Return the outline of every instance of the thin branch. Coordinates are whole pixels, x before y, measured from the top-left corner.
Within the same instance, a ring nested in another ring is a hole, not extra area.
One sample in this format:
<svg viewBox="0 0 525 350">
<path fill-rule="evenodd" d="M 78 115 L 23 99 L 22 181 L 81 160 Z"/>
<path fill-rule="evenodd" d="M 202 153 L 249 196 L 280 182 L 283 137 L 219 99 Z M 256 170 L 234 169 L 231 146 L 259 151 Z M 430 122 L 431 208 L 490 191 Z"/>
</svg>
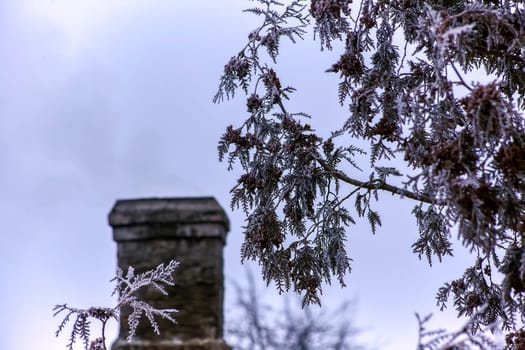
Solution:
<svg viewBox="0 0 525 350">
<path fill-rule="evenodd" d="M 405 59 L 406 59 L 407 51 L 408 41 L 409 40 L 405 41 L 404 49 L 403 50 L 403 54 L 402 58 L 398 67 L 397 74 L 399 77 L 401 69 L 404 65 Z"/>
<path fill-rule="evenodd" d="M 349 184 L 362 188 L 373 190 L 377 189 L 386 191 L 400 196 L 405 197 L 422 202 L 435 205 L 443 205 L 446 204 L 442 201 L 437 199 L 433 199 L 427 196 L 420 194 L 388 184 L 384 182 L 365 182 L 351 178 L 345 174 L 329 165 L 322 159 L 316 159 L 319 163 L 324 169 L 326 171 L 340 180 Z"/>
<path fill-rule="evenodd" d="M 461 75 L 453 63 L 454 62 L 451 62 L 451 66 L 455 72 L 457 76 L 460 80 L 463 86 L 469 90 L 469 91 L 473 91 L 473 88 L 466 83 Z"/>
</svg>

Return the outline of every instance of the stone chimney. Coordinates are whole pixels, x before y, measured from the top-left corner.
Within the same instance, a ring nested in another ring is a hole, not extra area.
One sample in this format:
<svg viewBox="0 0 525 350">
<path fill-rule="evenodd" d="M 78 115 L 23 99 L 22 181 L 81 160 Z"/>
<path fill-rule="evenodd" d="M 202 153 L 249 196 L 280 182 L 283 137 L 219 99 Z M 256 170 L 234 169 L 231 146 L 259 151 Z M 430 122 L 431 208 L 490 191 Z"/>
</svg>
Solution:
<svg viewBox="0 0 525 350">
<path fill-rule="evenodd" d="M 176 286 L 168 289 L 169 296 L 164 296 L 153 289 L 144 291 L 139 297 L 158 308 L 175 308 L 179 310 L 175 315 L 176 325 L 159 318 L 160 335 L 156 335 L 151 328 L 147 319 L 143 317 L 132 342 L 128 343 L 126 339 L 128 333 L 127 318 L 130 312 L 123 307 L 121 314 L 119 337 L 112 346 L 112 350 L 230 350 L 223 340 L 223 248 L 229 227 L 229 221 L 223 209 L 213 197 L 202 198 L 160 198 L 125 200 L 118 200 L 109 215 L 109 223 L 113 229 L 113 239 L 117 242 L 118 254 L 118 266 L 125 271 L 132 265 L 138 273 L 154 268 L 161 263 L 166 263 L 173 259 L 181 262 L 175 273 Z"/>
</svg>

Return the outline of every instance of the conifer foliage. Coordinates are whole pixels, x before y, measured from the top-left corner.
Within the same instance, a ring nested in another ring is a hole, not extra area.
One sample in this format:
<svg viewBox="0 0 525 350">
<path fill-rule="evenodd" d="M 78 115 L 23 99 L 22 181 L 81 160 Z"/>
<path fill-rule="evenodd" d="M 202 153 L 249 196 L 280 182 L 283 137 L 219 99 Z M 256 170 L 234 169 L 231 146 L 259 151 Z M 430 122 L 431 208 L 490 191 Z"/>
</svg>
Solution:
<svg viewBox="0 0 525 350">
<path fill-rule="evenodd" d="M 319 303 L 323 284 L 335 278 L 342 284 L 352 265 L 345 247 L 348 227 L 359 217 L 367 218 L 373 232 L 382 222 L 375 203 L 381 191 L 415 202 L 414 214 L 421 234 L 413 246 L 414 253 L 431 263 L 453 253 L 452 233 L 457 231 L 459 239 L 474 255 L 474 263 L 464 273 L 444 285 L 437 293 L 438 304 L 442 309 L 451 302 L 460 315 L 472 318 L 469 327 L 475 331 L 499 322 L 508 330 L 522 322 L 525 306 L 525 133 L 523 113 L 525 106 L 525 7 L 523 1 L 511 0 L 332 0 L 288 1 L 258 0 L 246 11 L 260 18 L 260 25 L 247 35 L 247 44 L 225 65 L 214 102 L 232 98 L 240 88 L 247 96 L 247 117 L 241 125 L 229 126 L 221 138 L 218 148 L 220 159 L 228 161 L 229 169 L 239 165 L 243 171 L 232 191 L 232 206 L 246 212 L 245 238 L 241 258 L 258 260 L 266 282 L 275 282 L 279 290 L 291 289 L 303 295 L 304 304 Z M 339 76 L 338 101 L 348 109 L 347 120 L 327 138 L 319 135 L 311 125 L 317 121 L 302 111 L 291 111 L 287 104 L 294 91 L 279 75 L 278 56 L 282 41 L 288 39 L 293 43 L 310 35 L 320 42 L 320 50 L 339 50 L 339 58 L 326 71 Z M 356 139 L 369 141 L 369 149 L 363 150 L 354 145 Z M 370 164 L 358 164 L 359 154 L 366 151 Z M 369 170 L 367 175 L 355 170 Z M 406 166 L 396 168 L 403 160 Z"/>
<path fill-rule="evenodd" d="M 59 304 L 54 307 L 54 317 L 60 314 L 64 317 L 56 332 L 57 337 L 63 332 L 69 323 L 73 323 L 66 349 L 73 350 L 76 342 L 81 341 L 85 350 L 107 350 L 105 332 L 107 323 L 110 319 L 119 320 L 121 307 L 129 307 L 131 312 L 127 319 L 129 329 L 127 340 L 130 341 L 134 337 L 141 318 L 144 314 L 148 320 L 155 333 L 159 334 L 159 327 L 155 317 L 160 317 L 176 323 L 172 315 L 179 311 L 175 309 L 158 309 L 137 297 L 136 292 L 141 289 L 148 288 L 153 288 L 162 294 L 167 295 L 166 287 L 174 285 L 174 272 L 179 263 L 172 259 L 168 264 L 160 264 L 154 269 L 136 275 L 134 267 L 129 267 L 126 274 L 118 267 L 116 276 L 111 281 L 115 282 L 114 294 L 118 294 L 119 299 L 117 304 L 113 307 L 91 307 L 87 309 L 80 309 L 71 307 L 66 304 Z M 91 320 L 98 320 L 101 324 L 101 336 L 91 341 Z"/>
</svg>

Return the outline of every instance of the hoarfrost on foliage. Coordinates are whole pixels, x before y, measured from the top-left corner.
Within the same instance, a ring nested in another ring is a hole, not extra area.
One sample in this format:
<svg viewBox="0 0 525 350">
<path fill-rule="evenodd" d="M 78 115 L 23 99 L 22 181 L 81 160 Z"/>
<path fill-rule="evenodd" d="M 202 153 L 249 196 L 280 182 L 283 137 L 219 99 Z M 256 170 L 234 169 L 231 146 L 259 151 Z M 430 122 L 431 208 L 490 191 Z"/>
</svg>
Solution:
<svg viewBox="0 0 525 350">
<path fill-rule="evenodd" d="M 351 271 L 351 260 L 345 249 L 350 227 L 359 218 L 367 219 L 373 233 L 382 225 L 378 201 L 380 192 L 387 192 L 417 202 L 413 212 L 417 220 L 420 236 L 412 247 L 415 254 L 431 263 L 453 253 L 451 237 L 454 231 L 473 256 L 472 266 L 443 286 L 436 295 L 439 308 L 452 303 L 459 316 L 471 317 L 468 331 L 477 332 L 497 322 L 506 330 L 517 330 L 524 321 L 525 299 L 525 127 L 525 7 L 522 1 L 483 1 L 363 0 L 357 3 L 336 0 L 285 1 L 259 0 L 249 12 L 259 16 L 260 23 L 249 35 L 246 45 L 226 64 L 214 102 L 233 97 L 239 87 L 246 95 L 247 114 L 243 124 L 228 126 L 218 144 L 219 159 L 227 161 L 229 170 L 238 165 L 242 172 L 232 190 L 231 206 L 246 213 L 245 239 L 241 258 L 259 261 L 265 281 L 275 283 L 279 291 L 293 290 L 303 296 L 304 304 L 319 303 L 323 285 L 335 278 L 344 286 L 344 276 Z M 279 75 L 278 57 L 281 39 L 301 40 L 311 28 L 322 50 L 340 48 L 339 58 L 326 72 L 338 74 L 338 101 L 347 107 L 348 119 L 328 138 L 316 133 L 315 123 L 324 120 L 302 111 L 291 111 L 288 101 L 296 90 Z M 352 144 L 355 139 L 369 141 L 369 164 L 358 164 L 364 151 Z M 486 77 L 467 83 L 466 78 L 473 71 L 486 73 Z M 401 158 L 406 164 L 402 170 L 394 168 Z M 369 169 L 365 175 L 355 169 Z"/>
<path fill-rule="evenodd" d="M 56 332 L 57 337 L 62 333 L 67 325 L 72 322 L 73 324 L 66 349 L 73 350 L 74 344 L 78 341 L 82 342 L 84 349 L 97 350 L 106 350 L 105 340 L 105 331 L 106 323 L 111 319 L 118 321 L 120 316 L 120 309 L 125 306 L 130 307 L 132 311 L 128 318 L 129 331 L 127 340 L 131 341 L 135 334 L 141 318 L 144 314 L 154 331 L 159 334 L 159 327 L 155 317 L 165 318 L 175 324 L 177 320 L 171 315 L 179 311 L 175 309 L 157 309 L 150 304 L 141 300 L 136 296 L 136 292 L 147 287 L 152 287 L 167 296 L 167 287 L 175 284 L 173 273 L 179 264 L 176 260 L 172 260 L 167 264 L 160 264 L 154 269 L 136 275 L 134 268 L 130 266 L 126 274 L 118 267 L 116 275 L 111 281 L 116 282 L 112 295 L 118 295 L 118 303 L 113 307 L 91 307 L 87 309 L 80 309 L 71 307 L 66 304 L 59 304 L 54 307 L 54 316 L 65 315 Z M 90 342 L 91 320 L 98 320 L 101 324 L 102 337 L 96 339 Z"/>
</svg>

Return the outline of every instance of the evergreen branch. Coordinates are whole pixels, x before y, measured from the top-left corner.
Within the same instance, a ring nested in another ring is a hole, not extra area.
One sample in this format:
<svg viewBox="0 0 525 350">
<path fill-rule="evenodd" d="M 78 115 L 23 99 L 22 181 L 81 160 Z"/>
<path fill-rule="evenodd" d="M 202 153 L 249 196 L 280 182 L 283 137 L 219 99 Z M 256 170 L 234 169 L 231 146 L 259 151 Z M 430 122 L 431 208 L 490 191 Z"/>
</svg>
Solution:
<svg viewBox="0 0 525 350">
<path fill-rule="evenodd" d="M 62 312 L 66 314 L 55 333 L 57 337 L 63 332 L 65 327 L 70 321 L 71 315 L 76 315 L 67 346 L 68 350 L 73 350 L 74 345 L 79 338 L 82 342 L 85 350 L 99 350 L 106 350 L 106 326 L 109 319 L 118 320 L 121 307 L 126 306 L 132 307 L 132 312 L 128 319 L 129 333 L 127 338 L 128 342 L 135 334 L 141 315 L 146 315 L 155 333 L 159 335 L 159 327 L 154 316 L 161 317 L 175 324 L 176 320 L 170 315 L 179 311 L 175 309 L 158 309 L 150 304 L 139 299 L 135 294 L 138 290 L 149 286 L 155 288 L 162 294 L 167 295 L 165 287 L 175 285 L 173 274 L 179 263 L 172 259 L 167 265 L 161 264 L 154 269 L 137 275 L 131 265 L 126 274 L 118 267 L 116 276 L 111 281 L 115 281 L 115 288 L 113 294 L 119 294 L 118 303 L 113 307 L 91 307 L 87 309 L 79 309 L 70 307 L 65 304 L 56 305 L 53 309 L 55 317 Z M 90 334 L 90 319 L 101 321 L 101 337 L 93 340 L 89 346 Z"/>
<path fill-rule="evenodd" d="M 350 15 L 350 1 L 310 1 L 309 11 L 300 6 L 294 17 L 302 24 L 310 24 L 322 48 L 333 49 L 330 42 L 343 39 L 344 45 L 339 60 L 326 71 L 340 74 L 339 102 L 348 103 L 349 115 L 342 127 L 334 132 L 370 142 L 370 167 L 375 170 L 367 181 L 361 181 L 344 173 L 338 165 L 343 159 L 355 167 L 353 150 L 324 139 L 309 125 L 297 119 L 305 114 L 288 112 L 285 104 L 294 89 L 284 88 L 276 72 L 279 39 L 291 33 L 302 39 L 302 31 L 287 24 L 288 17 L 273 9 L 282 5 L 274 0 L 257 0 L 264 5 L 264 24 L 250 34 L 247 49 L 227 63 L 218 91 L 227 97 L 239 88 L 254 91 L 246 101 L 250 116 L 240 128 L 229 127 L 219 143 L 219 159 L 228 154 L 229 171 L 237 160 L 245 172 L 232 193 L 232 203 L 242 206 L 248 216 L 242 257 L 260 261 L 266 282 L 275 281 L 279 289 L 293 285 L 296 292 L 305 292 L 306 302 L 318 302 L 321 282 L 351 271 L 344 248 L 345 228 L 354 221 L 341 204 L 354 195 L 357 213 L 370 221 L 372 232 L 381 224 L 379 213 L 370 208 L 370 198 L 378 199 L 379 190 L 417 201 L 420 205 L 415 210 L 420 236 L 412 246 L 415 255 L 439 259 L 452 253 L 450 234 L 454 228 L 462 245 L 477 253 L 483 263 L 467 270 L 464 276 L 443 287 L 438 294 L 439 305 L 444 308 L 449 294 L 454 296 L 453 303 L 460 316 L 480 313 L 471 323 L 470 331 L 474 333 L 499 320 L 506 329 L 517 326 L 516 320 L 525 307 L 525 246 L 519 239 L 525 232 L 525 121 L 523 114 L 525 107 L 525 58 L 521 49 L 525 43 L 525 22 L 521 1 L 491 2 L 454 1 L 455 6 L 444 6 L 441 1 L 417 2 L 408 7 L 401 1 L 363 0 L 355 17 Z M 378 168 L 378 162 L 396 160 L 400 155 L 415 174 L 401 188 L 388 183 L 386 176 L 397 175 L 394 167 Z M 495 79 L 491 82 L 467 81 L 468 74 L 483 67 Z M 268 50 L 272 68 L 257 54 L 263 49 Z M 493 283 L 492 277 L 497 271 L 504 274 L 503 283 Z M 339 182 L 353 186 L 347 193 L 339 194 Z M 293 236 L 299 239 L 286 248 L 282 243 Z M 280 219 L 275 210 L 283 203 L 284 218 Z M 405 40 L 402 52 L 396 44 L 401 35 Z M 411 59 L 407 59 L 407 48 L 414 49 Z M 258 82 L 264 83 L 264 94 L 260 94 Z M 470 339 L 474 345 L 484 342 Z"/>
</svg>

